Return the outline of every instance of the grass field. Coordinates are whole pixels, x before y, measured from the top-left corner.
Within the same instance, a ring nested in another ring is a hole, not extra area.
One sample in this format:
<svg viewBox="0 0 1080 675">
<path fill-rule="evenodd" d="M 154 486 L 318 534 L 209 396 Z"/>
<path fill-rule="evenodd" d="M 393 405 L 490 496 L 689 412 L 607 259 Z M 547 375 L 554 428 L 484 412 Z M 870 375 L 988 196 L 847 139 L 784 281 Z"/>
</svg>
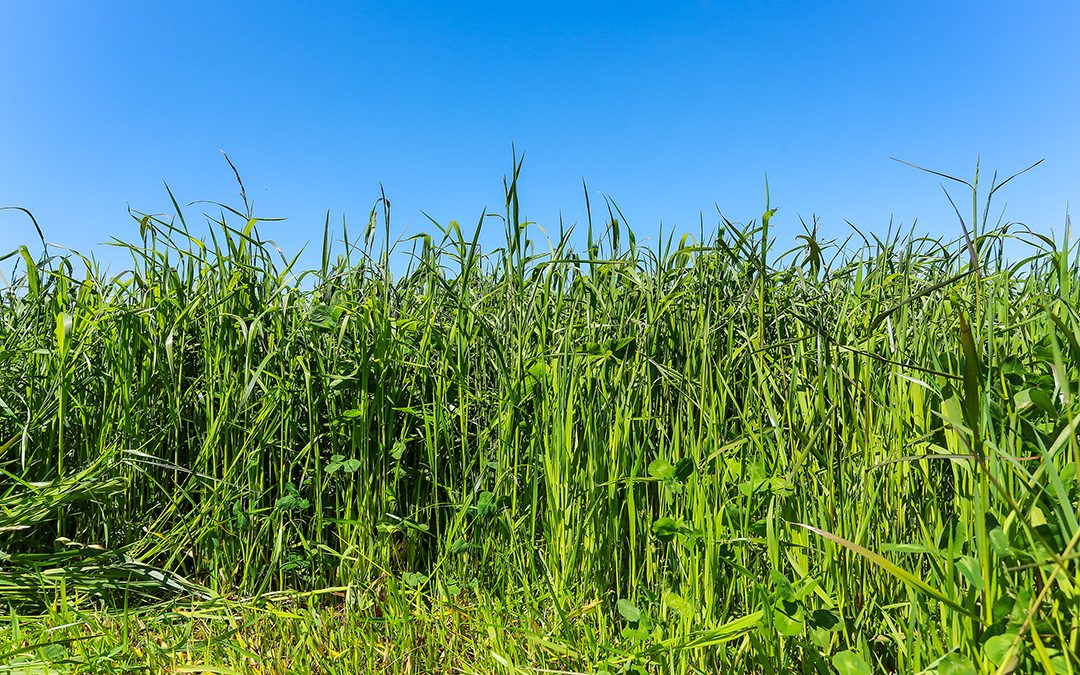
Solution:
<svg viewBox="0 0 1080 675">
<path fill-rule="evenodd" d="M 823 241 L 812 226 L 784 252 L 768 229 L 772 209 L 755 221 L 640 247 L 616 209 L 578 228 L 586 243 L 575 250 L 570 235 L 520 223 L 515 172 L 503 213 L 484 228 L 506 232 L 501 248 L 481 251 L 470 227 L 447 226 L 389 249 L 389 204 L 381 200 L 359 232 L 327 225 L 319 264 L 305 271 L 265 239 L 247 207 L 213 209 L 210 227 L 185 220 L 208 207 L 176 207 L 176 218 L 143 217 L 125 270 L 104 273 L 92 259 L 51 247 L 12 251 L 0 302 L 0 608 L 0 672 L 744 673 L 1080 673 L 1079 466 L 1080 261 L 1074 241 L 991 220 L 988 200 L 974 191 L 954 242 L 891 233 Z"/>
</svg>

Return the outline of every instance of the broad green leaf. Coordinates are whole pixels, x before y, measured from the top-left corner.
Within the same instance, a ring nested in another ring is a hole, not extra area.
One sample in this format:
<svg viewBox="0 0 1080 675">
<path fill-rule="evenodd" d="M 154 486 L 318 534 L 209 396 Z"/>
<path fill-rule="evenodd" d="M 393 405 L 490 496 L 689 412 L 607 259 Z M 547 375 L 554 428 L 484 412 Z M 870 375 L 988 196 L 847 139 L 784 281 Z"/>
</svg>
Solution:
<svg viewBox="0 0 1080 675">
<path fill-rule="evenodd" d="M 619 599 L 616 604 L 616 608 L 620 615 L 627 621 L 631 623 L 638 623 L 642 617 L 641 613 L 637 607 L 627 599 Z"/>
<path fill-rule="evenodd" d="M 684 457 L 677 461 L 674 470 L 674 478 L 680 482 L 686 482 L 694 472 L 695 468 L 693 461 L 689 457 Z"/>
<path fill-rule="evenodd" d="M 427 577 L 425 575 L 415 572 L 407 572 L 402 575 L 402 580 L 405 585 L 411 587 L 418 587 L 422 585 L 427 581 Z"/>
<path fill-rule="evenodd" d="M 791 583 L 786 576 L 778 570 L 774 569 L 770 571 L 770 578 L 773 586 L 777 593 L 778 597 L 784 600 L 792 600 L 795 596 L 795 592 Z"/>
<path fill-rule="evenodd" d="M 1033 406 L 1053 415 L 1057 412 L 1052 399 L 1048 393 L 1040 388 L 1029 388 L 1019 392 L 1013 396 L 1013 400 L 1015 405 L 1018 410 L 1023 410 Z"/>
<path fill-rule="evenodd" d="M 657 479 L 671 479 L 675 477 L 676 473 L 676 468 L 667 460 L 663 458 L 658 458 L 649 463 L 648 470 L 649 475 Z"/>
<path fill-rule="evenodd" d="M 487 491 L 481 491 L 477 497 L 475 507 L 476 514 L 480 518 L 486 518 L 492 516 L 498 512 L 499 506 L 493 492 Z"/>
<path fill-rule="evenodd" d="M 1012 632 L 1005 633 L 993 636 L 987 639 L 984 646 L 984 654 L 994 665 L 1001 666 L 1005 663 L 1007 659 L 1018 654 L 1019 650 L 1023 643 L 1018 640 L 1018 633 Z M 1012 649 L 1015 642 L 1017 649 Z"/>
<path fill-rule="evenodd" d="M 1002 362 L 1000 368 L 1001 373 L 1008 377 L 1022 380 L 1025 373 L 1024 367 L 1022 362 L 1018 357 L 1011 355 Z"/>
<path fill-rule="evenodd" d="M 785 636 L 792 637 L 800 635 L 805 627 L 805 622 L 800 609 L 790 614 L 786 611 L 778 607 L 773 610 L 773 623 L 778 632 Z"/>
<path fill-rule="evenodd" d="M 1047 525 L 1047 520 L 1043 511 L 1039 506 L 1033 505 L 1029 512 L 1029 522 L 1032 528 L 1036 528 Z"/>
<path fill-rule="evenodd" d="M 824 651 L 828 649 L 832 641 L 832 635 L 830 631 L 812 625 L 808 632 L 808 635 L 812 643 Z"/>
<path fill-rule="evenodd" d="M 623 359 L 633 353 L 635 338 L 631 336 L 617 339 L 609 341 L 606 346 L 611 355 L 616 358 Z"/>
<path fill-rule="evenodd" d="M 1028 617 L 1028 612 L 1032 599 L 1032 593 L 1026 588 L 1021 588 L 1016 591 L 1016 598 L 1011 611 L 1009 615 L 1008 622 L 1010 626 L 1018 626 L 1024 623 Z"/>
<path fill-rule="evenodd" d="M 828 631 L 834 631 L 841 629 L 839 617 L 833 611 L 824 609 L 819 609 L 811 612 L 811 622 L 816 626 Z"/>
<path fill-rule="evenodd" d="M 625 626 L 621 632 L 622 637 L 637 642 L 645 642 L 649 637 L 649 632 L 644 626 L 634 624 L 636 625 Z"/>
<path fill-rule="evenodd" d="M 937 669 L 938 675 L 977 675 L 977 671 L 971 660 L 957 653 L 946 655 L 938 664 Z"/>
<path fill-rule="evenodd" d="M 956 560 L 956 564 L 957 568 L 972 587 L 981 590 L 986 586 L 982 575 L 982 571 L 978 561 L 974 557 L 965 555 Z"/>
<path fill-rule="evenodd" d="M 276 500 L 275 508 L 282 513 L 297 512 L 304 511 L 310 506 L 310 502 L 306 499 L 301 497 L 296 494 L 288 494 Z"/>
<path fill-rule="evenodd" d="M 1005 558 L 1011 556 L 1011 551 L 1008 536 L 1002 528 L 999 526 L 991 529 L 988 534 L 988 537 L 991 547 L 1000 558 Z"/>
<path fill-rule="evenodd" d="M 832 663 L 839 675 L 872 675 L 872 671 L 869 665 L 855 652 L 849 650 L 836 653 L 832 658 Z"/>
<path fill-rule="evenodd" d="M 664 517 L 655 521 L 652 526 L 653 534 L 659 539 L 664 542 L 670 542 L 681 530 L 681 524 L 676 519 L 669 517 Z"/>
<path fill-rule="evenodd" d="M 664 596 L 664 604 L 678 613 L 683 618 L 691 618 L 694 614 L 694 606 L 680 595 L 669 590 Z"/>
<path fill-rule="evenodd" d="M 527 371 L 525 377 L 525 385 L 526 389 L 530 390 L 534 389 L 537 384 L 547 381 L 548 365 L 543 361 L 537 361 L 530 366 Z"/>
<path fill-rule="evenodd" d="M 1015 600 L 1012 596 L 1004 595 L 995 600 L 992 607 L 992 614 L 996 621 L 998 621 L 1007 616 L 1012 612 L 1015 604 Z"/>
</svg>

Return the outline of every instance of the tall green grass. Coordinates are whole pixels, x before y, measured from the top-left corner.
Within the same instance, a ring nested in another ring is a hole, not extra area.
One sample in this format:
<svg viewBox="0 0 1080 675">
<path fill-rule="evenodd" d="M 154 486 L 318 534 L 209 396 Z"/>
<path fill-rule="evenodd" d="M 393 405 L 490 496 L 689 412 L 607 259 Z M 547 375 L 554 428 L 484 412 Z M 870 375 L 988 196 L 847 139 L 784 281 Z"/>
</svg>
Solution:
<svg viewBox="0 0 1080 675">
<path fill-rule="evenodd" d="M 319 632 L 340 611 L 361 638 L 383 635 L 351 667 L 419 672 L 443 669 L 641 672 L 1074 672 L 1080 669 L 1077 583 L 1080 343 L 1080 263 L 1074 242 L 989 220 L 973 182 L 973 210 L 956 240 L 943 242 L 894 231 L 824 242 L 813 225 L 790 251 L 777 251 L 765 217 L 744 225 L 723 220 L 711 236 L 640 246 L 615 208 L 603 222 L 583 224 L 586 245 L 576 249 L 567 229 L 549 235 L 519 216 L 518 163 L 506 189 L 505 213 L 482 224 L 504 230 L 503 245 L 490 251 L 454 222 L 396 245 L 406 262 L 392 263 L 388 201 L 381 199 L 359 234 L 326 225 L 318 268 L 302 270 L 261 233 L 268 228 L 246 208 L 219 207 L 206 236 L 195 236 L 179 203 L 172 218 L 138 215 L 139 241 L 115 242 L 131 259 L 118 275 L 77 253 L 21 248 L 6 258 L 17 270 L 0 298 L 0 599 L 15 627 L 8 656 L 34 652 L 26 617 L 75 610 L 110 614 L 236 603 L 255 608 L 289 596 L 316 612 L 305 630 Z M 427 617 L 452 656 L 422 637 L 390 629 L 402 616 Z M 447 625 L 462 618 L 477 634 L 457 648 Z M 414 650 L 416 662 L 392 658 L 394 646 Z"/>
</svg>

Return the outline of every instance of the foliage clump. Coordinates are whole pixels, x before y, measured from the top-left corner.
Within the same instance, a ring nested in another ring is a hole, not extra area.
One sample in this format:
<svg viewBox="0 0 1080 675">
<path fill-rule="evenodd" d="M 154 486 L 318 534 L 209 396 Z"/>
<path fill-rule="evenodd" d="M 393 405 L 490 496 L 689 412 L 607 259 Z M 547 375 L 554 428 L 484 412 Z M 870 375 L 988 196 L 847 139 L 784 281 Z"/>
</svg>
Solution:
<svg viewBox="0 0 1080 675">
<path fill-rule="evenodd" d="M 303 616 L 317 624 L 335 610 L 367 640 L 355 660 L 390 670 L 395 642 L 372 621 L 426 621 L 408 648 L 432 665 L 447 657 L 432 645 L 469 635 L 457 656 L 484 670 L 522 665 L 615 672 L 998 672 L 1077 669 L 1080 422 L 1080 289 L 1076 246 L 1014 226 L 980 226 L 951 244 L 899 234 L 823 242 L 813 227 L 786 253 L 775 253 L 767 217 L 744 226 L 725 221 L 712 238 L 639 246 L 617 212 L 577 250 L 568 231 L 540 246 L 518 214 L 516 173 L 507 190 L 504 245 L 487 252 L 455 224 L 406 241 L 407 255 L 395 265 L 387 241 L 377 250 L 380 207 L 389 239 L 388 203 L 381 199 L 359 241 L 326 229 L 320 266 L 303 272 L 277 250 L 248 211 L 224 209 L 200 238 L 183 219 L 139 215 L 140 242 L 123 244 L 131 266 L 111 276 L 80 254 L 14 252 L 18 270 L 0 299 L 0 601 L 20 615 L 56 609 L 57 597 L 85 612 L 196 601 L 255 605 L 273 598 L 335 598 L 338 605 Z"/>
</svg>

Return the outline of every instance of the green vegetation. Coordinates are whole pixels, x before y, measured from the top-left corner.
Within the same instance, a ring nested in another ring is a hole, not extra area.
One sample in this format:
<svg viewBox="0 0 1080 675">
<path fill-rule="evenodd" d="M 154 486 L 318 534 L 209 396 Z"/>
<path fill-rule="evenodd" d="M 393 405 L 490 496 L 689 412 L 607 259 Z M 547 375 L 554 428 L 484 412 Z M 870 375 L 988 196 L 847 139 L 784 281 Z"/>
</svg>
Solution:
<svg viewBox="0 0 1080 675">
<path fill-rule="evenodd" d="M 381 199 L 360 236 L 326 226 L 320 266 L 303 273 L 266 238 L 247 207 L 221 207 L 207 237 L 194 237 L 177 203 L 175 219 L 140 215 L 129 268 L 111 277 L 80 254 L 19 249 L 6 257 L 11 276 L 0 299 L 0 605 L 8 612 L 0 642 L 0 672 L 526 672 L 689 673 L 742 672 L 935 673 L 1080 672 L 1080 574 L 1077 567 L 1080 442 L 1080 248 L 1013 225 L 991 223 L 975 182 L 962 236 L 950 244 L 898 234 L 824 242 L 812 226 L 789 253 L 772 250 L 768 212 L 747 226 L 724 221 L 713 236 L 639 246 L 616 208 L 577 251 L 564 230 L 552 238 L 519 218 L 516 164 L 501 222 L 505 245 L 485 252 L 456 223 L 403 243 L 412 253 L 392 276 L 388 202 Z"/>
</svg>

